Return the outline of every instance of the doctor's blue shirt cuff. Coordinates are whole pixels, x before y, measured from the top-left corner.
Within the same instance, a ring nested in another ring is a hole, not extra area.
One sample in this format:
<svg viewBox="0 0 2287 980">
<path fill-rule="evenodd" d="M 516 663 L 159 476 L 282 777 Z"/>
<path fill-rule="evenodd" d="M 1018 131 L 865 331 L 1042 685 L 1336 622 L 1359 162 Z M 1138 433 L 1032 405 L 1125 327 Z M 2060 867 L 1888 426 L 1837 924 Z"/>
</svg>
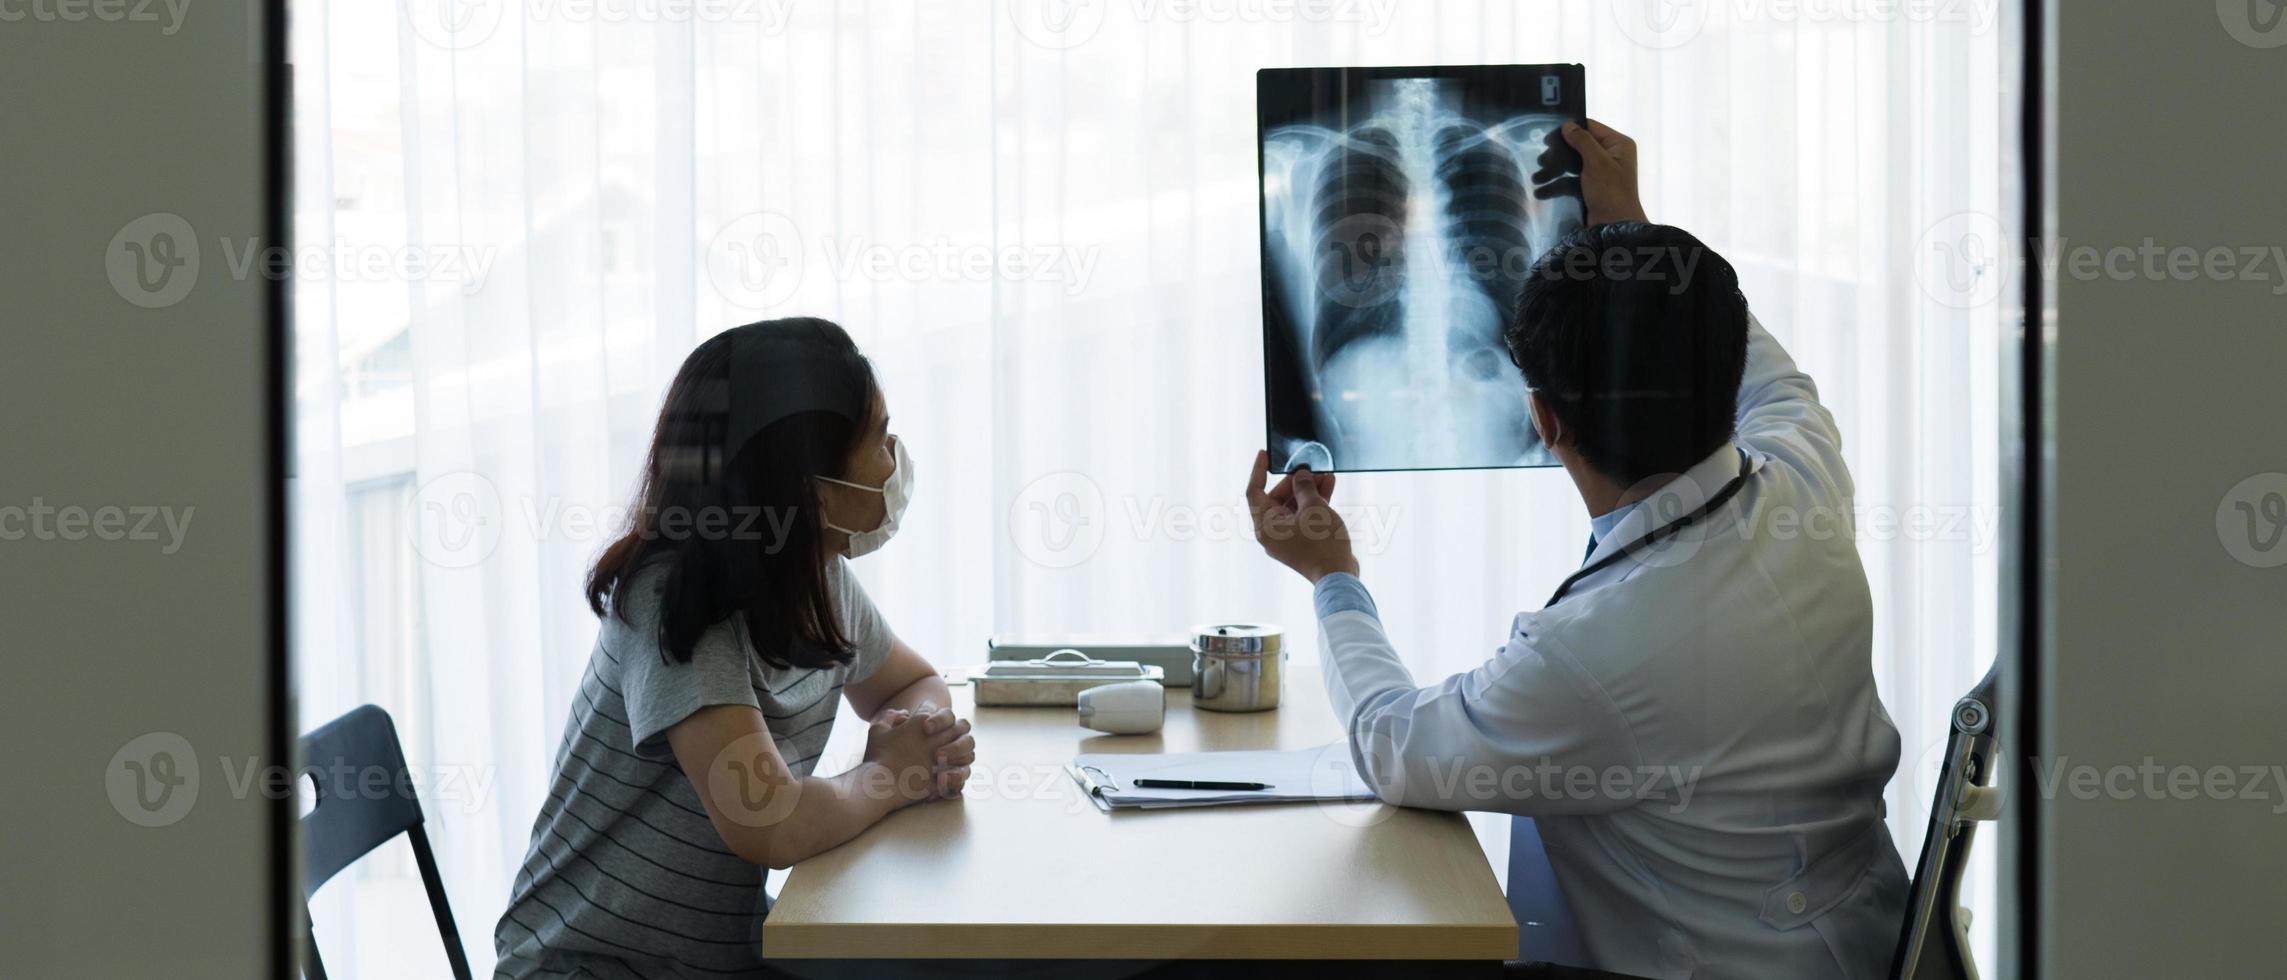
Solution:
<svg viewBox="0 0 2287 980">
<path fill-rule="evenodd" d="M 1317 617 L 1322 620 L 1336 613 L 1347 611 L 1361 612 L 1378 620 L 1378 611 L 1369 592 L 1359 578 L 1349 573 L 1337 572 L 1323 576 L 1315 585 L 1314 598 Z"/>
</svg>

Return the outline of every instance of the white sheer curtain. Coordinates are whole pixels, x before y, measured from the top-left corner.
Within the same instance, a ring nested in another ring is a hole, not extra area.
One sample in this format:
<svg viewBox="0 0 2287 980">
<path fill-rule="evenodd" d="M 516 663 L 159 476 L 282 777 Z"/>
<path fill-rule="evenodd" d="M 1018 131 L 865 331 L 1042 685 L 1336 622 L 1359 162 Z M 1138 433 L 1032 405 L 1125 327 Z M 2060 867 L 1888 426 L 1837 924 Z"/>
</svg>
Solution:
<svg viewBox="0 0 2287 980">
<path fill-rule="evenodd" d="M 1299 651 L 1315 646 L 1307 587 L 1260 556 L 1243 531 L 1240 485 L 1262 434 L 1252 80 L 1257 67 L 1582 61 L 1592 113 L 1640 139 L 1650 213 L 1695 231 L 1738 265 L 1756 311 L 1814 376 L 1842 424 L 1861 492 L 1860 538 L 1877 605 L 1876 670 L 1907 751 L 1891 793 L 1892 826 L 1910 863 L 1918 845 L 1946 709 L 1992 657 L 1996 312 L 1914 277 L 1916 243 L 1951 216 L 1999 213 L 1998 37 L 1988 3 L 1956 16 L 1908 16 L 1891 7 L 1685 3 L 1648 8 L 1573 2 L 1156 3 L 744 2 L 719 5 L 356 3 L 294 4 L 298 237 L 297 669 L 305 728 L 368 700 L 392 710 L 419 775 L 461 930 L 483 964 L 595 626 L 579 595 L 583 571 L 628 496 L 664 382 L 696 340 L 743 321 L 801 313 L 843 322 L 875 360 L 917 464 L 919 496 L 895 546 L 859 567 L 899 633 L 942 664 L 976 661 L 993 632 L 1162 631 L 1228 618 L 1281 622 Z M 1560 470 L 1359 475 L 1343 482 L 1385 619 L 1424 680 L 1472 665 L 1578 561 L 1588 522 Z M 385 856 L 320 896 L 318 933 L 338 976 L 426 971 L 425 914 L 403 855 Z M 1506 831 L 1481 820 L 1497 867 Z"/>
</svg>

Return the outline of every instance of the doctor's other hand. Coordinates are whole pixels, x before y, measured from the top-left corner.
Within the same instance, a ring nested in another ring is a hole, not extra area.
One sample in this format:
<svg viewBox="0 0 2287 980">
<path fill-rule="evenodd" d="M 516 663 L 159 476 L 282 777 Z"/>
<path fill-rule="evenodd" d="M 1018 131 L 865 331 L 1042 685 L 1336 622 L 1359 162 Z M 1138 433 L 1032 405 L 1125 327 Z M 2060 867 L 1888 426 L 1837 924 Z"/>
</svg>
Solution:
<svg viewBox="0 0 2287 980">
<path fill-rule="evenodd" d="M 1583 124 L 1567 121 L 1561 128 L 1561 136 L 1581 157 L 1581 186 L 1586 213 L 1585 220 L 1590 226 L 1625 221 L 1649 222 L 1639 197 L 1638 186 L 1637 146 L 1631 138 L 1591 118 Z"/>
<path fill-rule="evenodd" d="M 1359 568 L 1345 522 L 1328 503 L 1335 486 L 1335 474 L 1315 474 L 1303 467 L 1291 472 L 1274 487 L 1265 490 L 1270 460 L 1267 451 L 1257 452 L 1246 493 L 1256 539 L 1270 557 L 1292 569 L 1314 584 L 1326 575 L 1341 572 L 1357 575 Z"/>
</svg>

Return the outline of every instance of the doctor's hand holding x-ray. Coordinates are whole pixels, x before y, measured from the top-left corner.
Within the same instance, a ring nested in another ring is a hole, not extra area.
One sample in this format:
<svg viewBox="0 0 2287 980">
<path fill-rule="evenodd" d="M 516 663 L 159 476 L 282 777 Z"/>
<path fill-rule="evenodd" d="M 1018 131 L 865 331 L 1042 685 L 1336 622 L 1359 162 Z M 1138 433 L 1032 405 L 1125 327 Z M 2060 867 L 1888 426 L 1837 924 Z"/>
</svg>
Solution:
<svg viewBox="0 0 2287 980">
<path fill-rule="evenodd" d="M 1483 612 L 1493 655 L 1472 669 L 1421 686 L 1390 639 L 1332 500 L 1335 476 L 1299 469 L 1266 490 L 1268 458 L 1258 453 L 1246 490 L 1258 540 L 1268 555 L 1313 582 L 1325 684 L 1360 774 L 1387 804 L 1532 816 L 1597 968 L 1655 977 L 1884 976 L 1903 918 L 1907 877 L 1884 824 L 1883 790 L 1899 763 L 1899 740 L 1872 681 L 1872 601 L 1855 543 L 1851 481 L 1838 429 L 1810 380 L 1751 315 L 1732 266 L 1686 231 L 1647 223 L 1637 191 L 1635 143 L 1595 121 L 1560 131 L 1577 153 L 1588 225 L 1535 261 L 1502 330 L 1536 429 L 1570 476 L 1591 519 L 1587 556 L 1544 602 L 1531 595 Z M 1507 541 L 1518 550 L 1579 547 L 1573 542 Z"/>
<path fill-rule="evenodd" d="M 1268 451 L 1258 451 L 1246 493 L 1258 540 L 1269 555 L 1315 584 L 1331 573 L 1342 572 L 1355 576 L 1360 572 L 1345 522 L 1329 505 L 1336 481 L 1336 474 L 1312 474 L 1307 468 L 1294 471 L 1269 490 L 1264 489 L 1270 461 Z"/>
</svg>

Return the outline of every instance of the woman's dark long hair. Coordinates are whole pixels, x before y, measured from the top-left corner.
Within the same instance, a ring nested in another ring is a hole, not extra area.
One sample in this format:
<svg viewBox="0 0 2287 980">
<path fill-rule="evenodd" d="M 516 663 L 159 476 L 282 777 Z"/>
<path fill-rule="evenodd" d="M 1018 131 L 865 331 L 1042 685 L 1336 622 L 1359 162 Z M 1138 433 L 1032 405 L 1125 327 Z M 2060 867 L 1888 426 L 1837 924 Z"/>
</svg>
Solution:
<svg viewBox="0 0 2287 980">
<path fill-rule="evenodd" d="M 868 427 L 879 390 L 870 364 L 839 325 L 813 317 L 751 323 L 707 339 L 689 355 L 668 389 L 627 530 L 600 554 L 586 580 L 586 599 L 600 617 L 608 612 L 627 623 L 639 572 L 659 565 L 657 634 L 662 657 L 687 664 L 702 634 L 735 615 L 758 655 L 771 666 L 814 668 L 849 662 L 854 654 L 827 587 L 828 553 L 821 529 L 815 477 L 840 477 Z M 737 446 L 746 424 L 762 423 Z"/>
</svg>

